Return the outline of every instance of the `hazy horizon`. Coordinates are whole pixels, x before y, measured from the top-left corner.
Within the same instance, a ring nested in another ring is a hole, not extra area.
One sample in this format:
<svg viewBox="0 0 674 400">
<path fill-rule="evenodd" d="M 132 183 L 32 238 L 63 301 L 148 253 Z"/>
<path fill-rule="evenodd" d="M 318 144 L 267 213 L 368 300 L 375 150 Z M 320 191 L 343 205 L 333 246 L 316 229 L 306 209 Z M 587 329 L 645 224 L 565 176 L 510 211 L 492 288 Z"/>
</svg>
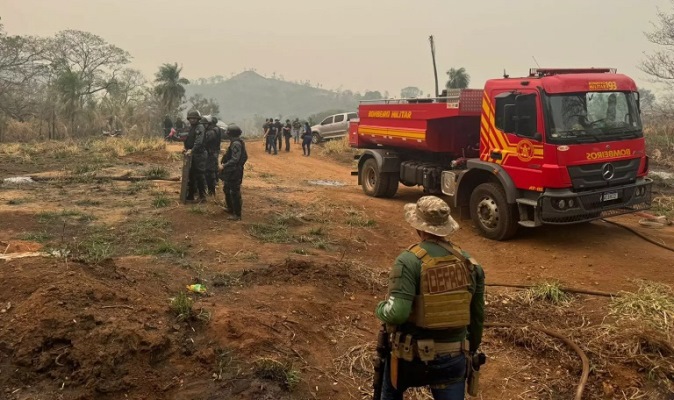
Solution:
<svg viewBox="0 0 674 400">
<path fill-rule="evenodd" d="M 480 87 L 486 79 L 502 76 L 504 68 L 512 76 L 525 75 L 535 64 L 533 56 L 542 67 L 614 67 L 633 78 L 639 86 L 658 91 L 656 87 L 638 67 L 647 52 L 654 49 L 642 32 L 652 30 L 650 22 L 657 19 L 657 7 L 667 11 L 671 9 L 670 0 L 616 0 L 609 2 L 534 0 L 501 1 L 488 0 L 455 6 L 446 1 L 434 0 L 412 3 L 399 0 L 362 2 L 350 0 L 328 5 L 310 0 L 289 0 L 285 2 L 251 1 L 233 4 L 212 0 L 202 0 L 188 4 L 174 0 L 61 0 L 50 2 L 42 0 L 0 0 L 0 16 L 8 34 L 49 36 L 67 28 L 91 32 L 131 53 L 133 59 L 130 67 L 141 70 L 149 80 L 161 64 L 174 61 L 183 66 L 183 75 L 189 79 L 225 76 L 252 68 L 261 74 L 282 76 L 287 80 L 308 80 L 327 89 L 373 90 L 388 91 L 395 97 L 405 86 L 418 86 L 426 93 L 433 92 L 433 76 L 428 37 L 434 34 L 440 85 L 446 80 L 446 69 L 464 66 L 472 77 L 471 87 Z"/>
</svg>

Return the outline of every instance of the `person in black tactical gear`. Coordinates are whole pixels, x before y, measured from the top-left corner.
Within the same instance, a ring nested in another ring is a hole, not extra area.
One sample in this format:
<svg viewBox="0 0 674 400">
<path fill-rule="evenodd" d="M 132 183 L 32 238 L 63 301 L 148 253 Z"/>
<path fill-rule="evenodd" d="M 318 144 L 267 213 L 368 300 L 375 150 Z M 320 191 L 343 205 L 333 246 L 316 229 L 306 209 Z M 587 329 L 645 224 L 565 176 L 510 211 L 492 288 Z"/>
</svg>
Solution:
<svg viewBox="0 0 674 400">
<path fill-rule="evenodd" d="M 295 118 L 293 122 L 292 123 L 292 132 L 295 144 L 299 143 L 300 134 L 301 128 L 302 130 L 302 125 L 299 120 L 299 118 Z"/>
<path fill-rule="evenodd" d="M 167 138 L 173 128 L 173 123 L 169 115 L 166 115 L 163 123 L 164 129 L 164 138 Z"/>
<path fill-rule="evenodd" d="M 304 124 L 302 136 L 301 135 L 302 141 L 303 155 L 308 156 L 310 156 L 310 149 L 312 141 L 312 134 L 311 129 L 308 122 L 305 122 Z"/>
<path fill-rule="evenodd" d="M 199 198 L 199 202 L 206 202 L 206 190 L 205 173 L 207 157 L 207 153 L 204 144 L 205 134 L 204 126 L 200 125 L 201 115 L 196 109 L 188 112 L 187 118 L 190 124 L 190 128 L 189 133 L 184 143 L 184 152 L 192 155 L 192 160 L 190 170 L 188 192 L 186 200 L 190 201 L 194 201 L 194 195 L 198 190 Z"/>
<path fill-rule="evenodd" d="M 263 131 L 265 146 L 265 151 L 270 154 L 270 146 L 269 141 L 267 138 L 267 133 L 269 129 L 269 125 L 270 125 L 272 121 L 270 118 L 266 118 L 263 127 Z"/>
<path fill-rule="evenodd" d="M 272 154 L 273 149 L 273 155 L 277 155 L 277 139 L 276 141 L 277 133 L 276 126 L 271 118 L 265 131 L 265 138 L 267 145 L 267 154 Z"/>
<path fill-rule="evenodd" d="M 248 158 L 244 141 L 240 137 L 242 133 L 241 129 L 235 124 L 230 124 L 227 129 L 227 134 L 230 139 L 230 144 L 226 152 L 221 161 L 220 171 L 225 199 L 226 207 L 225 211 L 231 214 L 228 220 L 241 220 L 242 206 L 241 187 L 244 170 L 244 166 Z"/>
<path fill-rule="evenodd" d="M 285 142 L 285 151 L 288 152 L 290 151 L 290 139 L 292 135 L 292 126 L 289 119 L 286 119 L 286 121 L 283 127 L 282 131 Z"/>
<path fill-rule="evenodd" d="M 220 128 L 217 125 L 218 120 L 214 117 L 207 116 L 206 119 L 211 121 L 206 125 L 204 145 L 208 154 L 207 159 L 205 176 L 207 185 L 208 195 L 215 196 L 216 185 L 217 185 L 218 162 L 221 145 L 222 136 Z"/>
<path fill-rule="evenodd" d="M 274 125 L 276 132 L 276 139 L 278 143 L 278 150 L 281 151 L 282 147 L 282 142 L 283 138 L 282 131 L 283 125 L 277 117 L 274 121 Z"/>
</svg>

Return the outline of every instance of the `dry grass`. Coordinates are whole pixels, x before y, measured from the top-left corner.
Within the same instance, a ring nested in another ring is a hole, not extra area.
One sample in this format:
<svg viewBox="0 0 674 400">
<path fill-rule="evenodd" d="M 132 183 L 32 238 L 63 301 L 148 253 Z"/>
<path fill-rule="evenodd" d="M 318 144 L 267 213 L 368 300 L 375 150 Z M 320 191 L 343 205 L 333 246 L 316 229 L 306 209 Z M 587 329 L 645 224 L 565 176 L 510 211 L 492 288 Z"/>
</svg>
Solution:
<svg viewBox="0 0 674 400">
<path fill-rule="evenodd" d="M 674 165 L 674 125 L 667 122 L 660 124 L 650 124 L 644 128 L 644 134 L 647 150 L 649 154 L 655 162 L 667 165 Z"/>
<path fill-rule="evenodd" d="M 276 382 L 287 391 L 292 391 L 298 385 L 301 380 L 301 376 L 299 371 L 293 367 L 292 363 L 285 361 L 280 361 L 270 358 L 261 358 L 255 361 L 254 371 L 257 376 L 263 379 L 271 380 Z"/>
<path fill-rule="evenodd" d="M 57 159 L 67 159 L 78 158 L 81 163 L 82 158 L 90 158 L 93 153 L 99 161 L 124 156 L 129 154 L 154 150 L 165 150 L 166 142 L 160 138 L 143 138 L 123 137 L 121 138 L 99 138 L 83 140 L 49 141 L 26 143 L 4 143 L 0 148 L 0 157 L 5 157 L 13 162 L 24 164 L 32 163 L 36 160 L 47 156 L 51 156 Z"/>
<path fill-rule="evenodd" d="M 674 395 L 674 320 L 674 291 L 667 285 L 645 282 L 638 282 L 639 287 L 636 292 L 621 292 L 621 296 L 612 300 L 609 306 L 609 311 L 606 321 L 599 326 L 585 329 L 583 336 L 587 337 L 583 344 L 586 351 L 594 358 L 593 362 L 605 369 L 616 363 L 634 366 L 639 370 L 645 372 L 648 380 L 654 383 L 662 390 Z"/>
<path fill-rule="evenodd" d="M 349 145 L 348 136 L 344 137 L 339 139 L 329 140 L 319 146 L 322 155 L 329 157 L 343 164 L 352 164 L 355 156 L 359 150 L 353 148 Z"/>
<path fill-rule="evenodd" d="M 349 144 L 348 136 L 339 139 L 329 140 L 324 143 L 321 149 L 323 155 L 327 155 L 340 154 L 348 152 L 353 152 L 354 150 Z"/>
<path fill-rule="evenodd" d="M 567 293 L 563 291 L 560 282 L 556 281 L 552 281 L 550 282 L 542 282 L 527 290 L 522 292 L 523 300 L 530 305 L 538 301 L 546 301 L 551 303 L 554 305 L 564 305 L 568 303 L 571 298 Z"/>
<path fill-rule="evenodd" d="M 674 293 L 669 286 L 662 284 L 643 282 L 639 282 L 639 287 L 636 293 L 625 292 L 621 292 L 620 297 L 616 297 L 612 302 L 610 306 L 609 316 L 616 318 L 619 323 L 637 323 L 661 332 L 666 335 L 667 339 L 671 341 L 674 337 Z"/>
</svg>

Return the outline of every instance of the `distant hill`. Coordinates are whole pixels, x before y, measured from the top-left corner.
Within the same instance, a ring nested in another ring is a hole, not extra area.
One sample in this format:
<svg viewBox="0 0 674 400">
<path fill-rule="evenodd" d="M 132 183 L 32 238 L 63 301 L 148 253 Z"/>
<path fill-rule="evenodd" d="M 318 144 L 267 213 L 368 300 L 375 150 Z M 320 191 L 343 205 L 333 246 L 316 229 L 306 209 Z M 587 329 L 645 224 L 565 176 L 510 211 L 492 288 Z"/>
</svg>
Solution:
<svg viewBox="0 0 674 400">
<path fill-rule="evenodd" d="M 297 117 L 302 118 L 328 110 L 341 110 L 345 111 L 356 110 L 358 102 L 355 96 L 350 92 L 340 93 L 276 79 L 266 78 L 252 71 L 246 71 L 219 83 L 192 85 L 186 86 L 186 94 L 188 98 L 197 92 L 207 98 L 213 98 L 220 104 L 220 116 L 228 121 L 238 121 L 256 119 L 263 117 L 279 117 L 288 118 Z"/>
</svg>

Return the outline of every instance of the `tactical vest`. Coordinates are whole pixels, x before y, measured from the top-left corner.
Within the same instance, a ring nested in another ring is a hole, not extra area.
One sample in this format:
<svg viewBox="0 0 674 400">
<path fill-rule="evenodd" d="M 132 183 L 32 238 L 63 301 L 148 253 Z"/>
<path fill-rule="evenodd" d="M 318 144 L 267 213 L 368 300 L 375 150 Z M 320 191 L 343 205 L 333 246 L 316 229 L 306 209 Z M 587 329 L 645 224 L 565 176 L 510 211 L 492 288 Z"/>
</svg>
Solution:
<svg viewBox="0 0 674 400">
<path fill-rule="evenodd" d="M 209 154 L 217 156 L 219 154 L 221 146 L 221 138 L 220 131 L 218 127 L 213 127 L 215 128 L 208 129 L 205 134 L 206 141 L 205 141 L 204 145 L 209 153 Z"/>
<path fill-rule="evenodd" d="M 438 257 L 431 257 L 419 244 L 411 246 L 408 250 L 416 256 L 422 263 L 421 269 L 419 294 L 414 297 L 411 315 L 407 321 L 423 329 L 443 329 L 464 327 L 470 324 L 470 306 L 472 295 L 470 289 L 473 277 L 473 264 L 448 243 L 437 242 L 437 244 L 444 248 L 450 253 L 446 256 Z"/>
<path fill-rule="evenodd" d="M 232 139 L 232 144 L 235 142 L 239 142 L 242 148 L 241 151 L 241 156 L 239 162 L 239 164 L 234 167 L 243 169 L 244 166 L 247 161 L 248 157 L 247 151 L 245 146 L 245 142 L 239 138 Z M 223 158 L 224 163 L 228 161 L 232 158 L 232 146 L 230 145 L 227 150 Z"/>
</svg>

